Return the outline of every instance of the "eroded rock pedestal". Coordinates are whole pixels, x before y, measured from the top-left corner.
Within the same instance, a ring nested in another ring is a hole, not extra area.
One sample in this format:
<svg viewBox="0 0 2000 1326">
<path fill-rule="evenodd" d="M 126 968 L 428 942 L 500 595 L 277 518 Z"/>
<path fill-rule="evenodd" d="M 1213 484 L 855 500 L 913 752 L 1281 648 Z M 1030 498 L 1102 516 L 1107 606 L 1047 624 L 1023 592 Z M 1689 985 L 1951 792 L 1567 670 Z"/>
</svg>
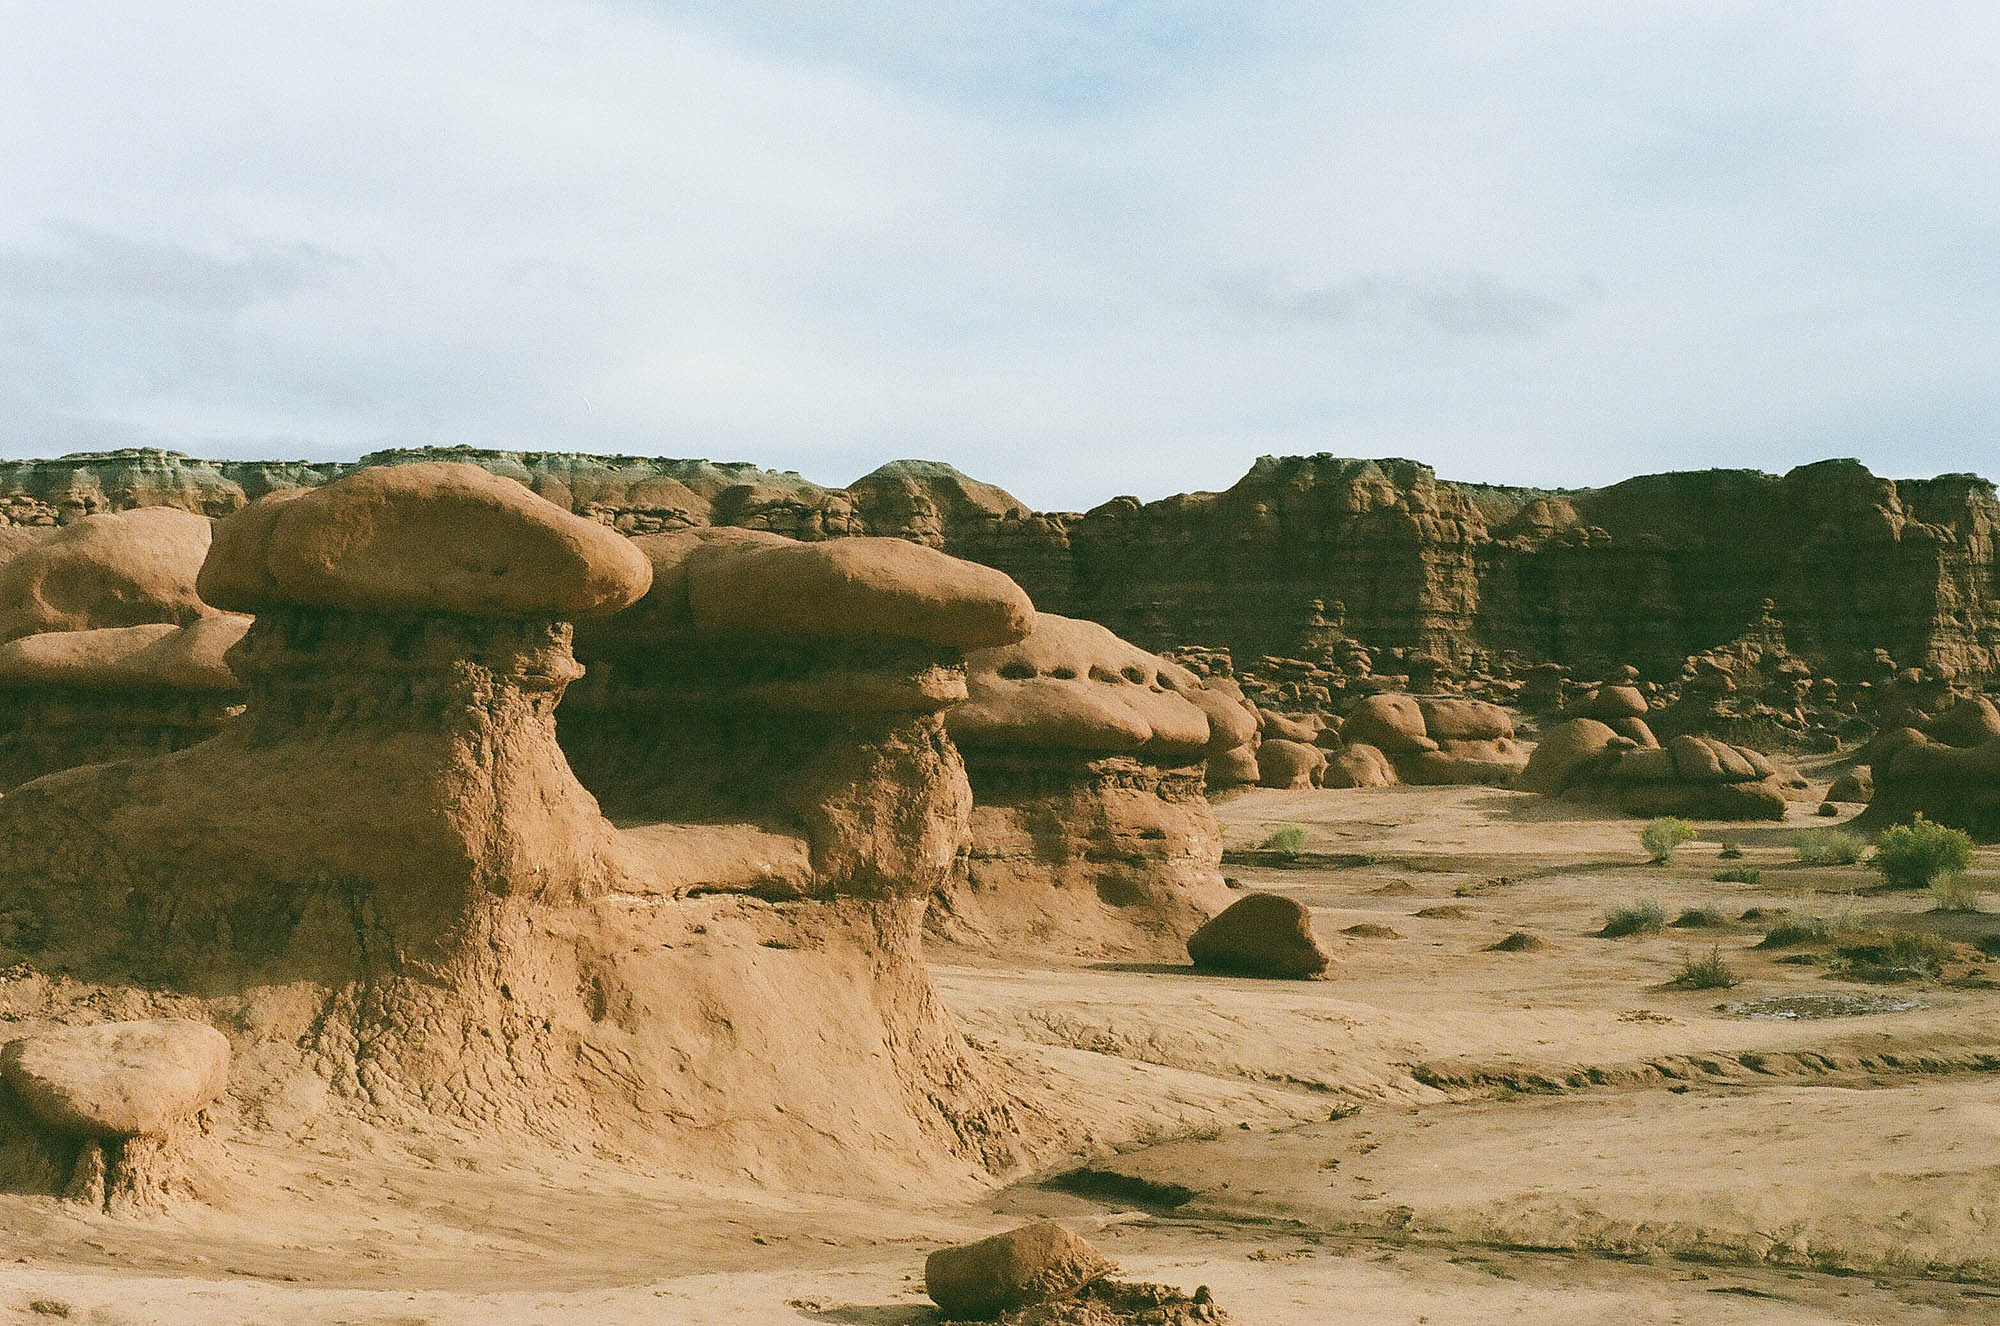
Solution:
<svg viewBox="0 0 2000 1326">
<path fill-rule="evenodd" d="M 555 707 L 582 670 L 572 654 L 569 618 L 613 612 L 641 598 L 652 569 L 626 539 L 470 466 L 413 466 L 360 473 L 311 493 L 254 504 L 222 526 L 200 583 L 210 603 L 258 614 L 227 660 L 246 690 L 246 711 L 209 740 L 169 755 L 54 773 L 0 799 L 0 914 L 11 955 L 90 983 L 139 988 L 228 1014 L 239 1066 L 231 1096 L 282 1118 L 314 1102 L 374 1122 L 470 1126 L 559 1146 L 594 1146 L 695 1171 L 729 1166 L 775 1182 L 971 1173 L 1008 1155 L 1007 1111 L 933 1001 L 917 955 L 926 879 L 893 888 L 861 866 L 778 902 L 731 891 L 698 898 L 658 870 L 655 844 L 618 831 L 575 777 L 556 739 Z"/>
<path fill-rule="evenodd" d="M 949 731 L 964 755 L 973 795 L 970 852 L 933 907 L 931 931 L 942 939 L 975 944 L 1028 942 L 1081 952 L 1118 952 L 1177 957 L 1186 937 L 1229 900 L 1220 880 L 1220 832 L 1204 792 L 1210 746 L 1237 749 L 1251 735 L 1233 722 L 1219 723 L 1192 698 L 1201 682 L 1185 669 L 1136 648 L 1094 623 L 1038 613 L 1033 634 L 1017 645 L 982 651 L 969 659 L 968 700 L 947 714 Z"/>
</svg>

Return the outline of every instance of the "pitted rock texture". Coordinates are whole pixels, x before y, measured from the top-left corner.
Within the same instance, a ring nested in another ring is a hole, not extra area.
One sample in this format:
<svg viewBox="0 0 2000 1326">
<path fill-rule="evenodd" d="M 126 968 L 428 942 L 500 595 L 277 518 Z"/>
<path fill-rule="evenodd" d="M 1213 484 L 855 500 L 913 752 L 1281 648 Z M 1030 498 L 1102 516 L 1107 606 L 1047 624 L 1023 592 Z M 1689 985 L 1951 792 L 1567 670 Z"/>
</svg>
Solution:
<svg viewBox="0 0 2000 1326">
<path fill-rule="evenodd" d="M 179 1019 L 159 1019 L 54 1029 L 19 1038 L 0 1048 L 0 1080 L 42 1125 L 61 1134 L 104 1139 L 166 1134 L 221 1095 L 227 1083 L 231 1052 L 227 1038 L 208 1025 Z"/>
</svg>

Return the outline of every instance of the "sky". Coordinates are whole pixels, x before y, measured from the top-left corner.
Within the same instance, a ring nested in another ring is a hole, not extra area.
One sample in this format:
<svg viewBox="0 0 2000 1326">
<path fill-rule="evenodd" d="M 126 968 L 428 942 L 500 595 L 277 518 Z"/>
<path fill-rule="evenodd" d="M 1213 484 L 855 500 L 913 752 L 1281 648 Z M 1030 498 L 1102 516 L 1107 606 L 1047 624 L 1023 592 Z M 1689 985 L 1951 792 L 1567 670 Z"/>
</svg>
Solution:
<svg viewBox="0 0 2000 1326">
<path fill-rule="evenodd" d="M 0 1 L 0 457 L 156 444 L 207 457 L 347 459 L 384 446 L 465 445 L 747 460 L 839 485 L 897 457 L 943 459 L 1046 510 L 1228 486 L 1263 453 L 1413 457 L 1449 478 L 1573 488 L 1653 471 L 1724 465 L 1774 469 L 1845 455 L 1893 476 L 2000 468 L 2000 5 L 1981 1 L 1715 0 L 1150 0 L 208 0 L 195 4 Z"/>
</svg>

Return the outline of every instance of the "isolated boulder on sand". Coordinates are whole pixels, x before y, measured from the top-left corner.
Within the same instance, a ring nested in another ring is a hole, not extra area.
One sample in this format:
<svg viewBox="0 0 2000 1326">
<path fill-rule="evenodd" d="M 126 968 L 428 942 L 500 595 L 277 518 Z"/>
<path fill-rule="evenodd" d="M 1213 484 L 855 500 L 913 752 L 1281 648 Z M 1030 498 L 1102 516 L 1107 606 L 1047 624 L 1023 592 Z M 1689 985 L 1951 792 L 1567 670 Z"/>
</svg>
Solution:
<svg viewBox="0 0 2000 1326">
<path fill-rule="evenodd" d="M 1208 922 L 1187 941 L 1187 952 L 1196 969 L 1249 976 L 1303 979 L 1323 974 L 1331 960 L 1314 935 L 1310 912 L 1297 901 L 1279 894 L 1251 893 Z"/>
<path fill-rule="evenodd" d="M 925 1291 L 947 1319 L 990 1319 L 1010 1311 L 1067 1297 L 1116 1269 L 1113 1264 L 1087 1242 L 1052 1221 L 1043 1220 L 969 1244 L 941 1249 L 929 1255 L 925 1265 Z"/>
</svg>

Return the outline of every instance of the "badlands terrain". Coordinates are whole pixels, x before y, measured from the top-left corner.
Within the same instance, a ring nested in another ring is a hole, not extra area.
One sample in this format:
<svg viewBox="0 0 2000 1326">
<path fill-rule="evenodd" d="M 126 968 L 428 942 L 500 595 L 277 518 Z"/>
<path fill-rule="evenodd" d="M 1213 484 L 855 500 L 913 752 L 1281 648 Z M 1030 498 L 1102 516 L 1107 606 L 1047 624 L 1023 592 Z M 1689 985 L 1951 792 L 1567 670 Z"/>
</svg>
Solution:
<svg viewBox="0 0 2000 1326">
<path fill-rule="evenodd" d="M 1667 867 L 1647 865 L 1632 822 L 1484 787 L 1246 792 L 1221 805 L 1229 844 L 1252 849 L 1277 825 L 1303 824 L 1310 840 L 1297 865 L 1228 867 L 1242 885 L 1300 898 L 1336 956 L 1330 979 L 1305 983 L 1204 976 L 1171 962 L 931 960 L 941 996 L 977 1045 L 1055 1084 L 1097 1125 L 1019 1182 L 1001 1188 L 774 1196 L 749 1176 L 698 1183 L 579 1158 L 535 1165 L 472 1134 L 414 1149 L 375 1133 L 337 1133 L 249 1149 L 240 1192 L 142 1223 L 93 1220 L 49 1203 L 0 1203 L 11 1264 L 0 1270 L 5 1308 L 99 1322 L 931 1322 L 919 1271 L 926 1251 L 1045 1213 L 1065 1221 L 1141 1278 L 1209 1287 L 1236 1319 L 1255 1322 L 1907 1322 L 1987 1320 L 2000 1306 L 2000 1239 L 1991 1217 L 2000 1182 L 1999 994 L 1974 960 L 1940 984 L 1850 982 L 1757 946 L 1775 920 L 1737 921 L 1749 909 L 1935 927 L 1920 898 L 1881 892 L 1863 867 L 1800 867 L 1786 843 L 1816 818 L 1745 829 L 1711 825 Z M 1607 912 L 1638 899 L 1721 911 L 1724 925 L 1619 939 L 1596 938 Z M 1685 955 L 1719 946 L 1743 984 L 1699 993 L 1668 985 Z M 1724 835 L 1764 874 L 1758 885 L 1715 883 Z M 2000 918 L 1953 918 L 1955 938 L 2000 935 Z M 1530 952 L 1491 949 L 1517 930 L 1543 941 Z M 1996 882 L 1996 860 L 1983 851 L 1975 874 Z"/>
<path fill-rule="evenodd" d="M 1994 488 L 1971 475 L 1891 482 L 1839 461 L 1788 473 L 1663 475 L 1573 494 L 1446 484 L 1413 462 L 1267 458 L 1227 492 L 1042 514 L 943 465 L 900 461 L 839 490 L 741 464 L 430 450 L 336 465 L 214 463 L 139 451 L 0 465 L 0 1315 L 99 1322 L 802 1322 L 1180 1326 L 1192 1322 L 1989 1321 L 2000 1308 L 1999 968 L 2000 706 Z M 1935 888 L 1875 868 L 1897 841 L 1936 849 Z"/>
</svg>

